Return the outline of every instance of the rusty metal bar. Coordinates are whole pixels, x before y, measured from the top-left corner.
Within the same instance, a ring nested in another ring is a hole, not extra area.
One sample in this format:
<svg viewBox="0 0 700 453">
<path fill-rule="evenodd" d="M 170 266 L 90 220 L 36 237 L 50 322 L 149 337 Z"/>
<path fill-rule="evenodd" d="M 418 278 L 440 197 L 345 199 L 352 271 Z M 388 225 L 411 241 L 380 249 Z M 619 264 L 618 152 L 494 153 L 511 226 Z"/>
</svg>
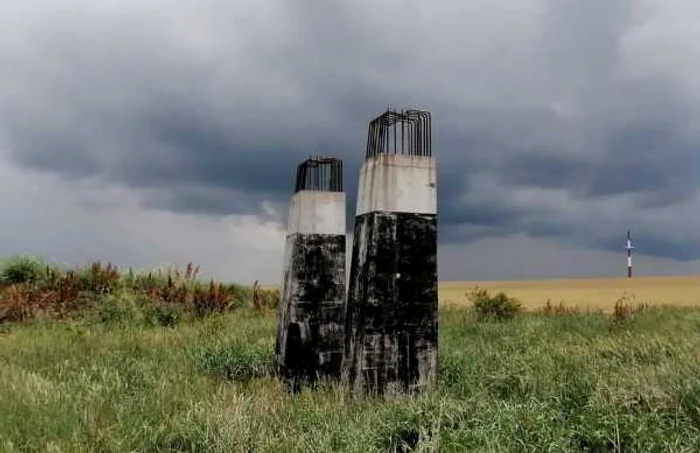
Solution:
<svg viewBox="0 0 700 453">
<path fill-rule="evenodd" d="M 316 157 L 311 157 L 298 165 L 296 176 L 295 189 L 295 193 L 304 190 L 339 192 L 343 192 L 343 164 L 341 159 L 318 156 Z"/>
<path fill-rule="evenodd" d="M 423 110 L 411 109 L 399 112 L 390 109 L 374 119 L 369 123 L 367 143 L 366 158 L 374 157 L 380 154 L 398 154 L 431 157 L 432 151 L 431 113 Z M 390 145 L 393 133 L 393 147 Z M 397 132 L 400 123 L 401 133 Z"/>
</svg>

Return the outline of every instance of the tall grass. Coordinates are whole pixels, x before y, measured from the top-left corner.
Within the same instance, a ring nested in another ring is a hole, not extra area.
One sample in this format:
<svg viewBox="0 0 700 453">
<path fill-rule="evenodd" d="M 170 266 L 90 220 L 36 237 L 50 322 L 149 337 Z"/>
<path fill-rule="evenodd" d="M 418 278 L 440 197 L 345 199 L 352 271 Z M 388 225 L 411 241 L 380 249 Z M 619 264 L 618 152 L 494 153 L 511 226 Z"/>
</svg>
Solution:
<svg viewBox="0 0 700 453">
<path fill-rule="evenodd" d="M 627 452 L 700 452 L 700 309 L 644 309 L 618 323 L 614 315 L 575 312 L 524 314 L 499 322 L 480 320 L 471 309 L 442 309 L 440 315 L 439 379 L 437 387 L 426 394 L 389 401 L 350 397 L 342 387 L 329 383 L 291 395 L 273 375 L 275 316 L 270 310 L 262 314 L 248 306 L 199 318 L 192 316 L 172 327 L 139 323 L 105 323 L 86 317 L 60 321 L 39 317 L 8 325 L 0 337 L 0 447 L 5 451 L 52 451 L 311 452 L 464 451 L 493 452 L 570 451 Z"/>
</svg>

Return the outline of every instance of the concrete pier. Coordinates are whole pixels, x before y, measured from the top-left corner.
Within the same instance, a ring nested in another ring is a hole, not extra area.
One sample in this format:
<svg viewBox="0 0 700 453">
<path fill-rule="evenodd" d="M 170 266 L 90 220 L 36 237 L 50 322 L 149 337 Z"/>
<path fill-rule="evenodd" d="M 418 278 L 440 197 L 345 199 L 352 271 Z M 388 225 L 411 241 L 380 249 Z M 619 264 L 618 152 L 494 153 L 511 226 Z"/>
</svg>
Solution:
<svg viewBox="0 0 700 453">
<path fill-rule="evenodd" d="M 387 112 L 370 123 L 367 156 L 360 173 L 346 314 L 346 335 L 342 379 L 356 392 L 390 394 L 419 391 L 433 384 L 436 378 L 438 341 L 437 256 L 437 167 L 430 148 L 430 115 L 426 112 L 411 110 L 401 113 Z"/>
<path fill-rule="evenodd" d="M 303 382 L 312 383 L 321 378 L 338 379 L 340 375 L 344 334 L 346 267 L 346 197 L 342 187 L 342 163 L 339 159 L 327 158 L 312 158 L 299 165 L 294 195 L 291 199 L 286 238 L 283 274 L 283 287 L 278 308 L 278 330 L 276 344 L 276 352 L 280 376 L 296 389 Z"/>
</svg>

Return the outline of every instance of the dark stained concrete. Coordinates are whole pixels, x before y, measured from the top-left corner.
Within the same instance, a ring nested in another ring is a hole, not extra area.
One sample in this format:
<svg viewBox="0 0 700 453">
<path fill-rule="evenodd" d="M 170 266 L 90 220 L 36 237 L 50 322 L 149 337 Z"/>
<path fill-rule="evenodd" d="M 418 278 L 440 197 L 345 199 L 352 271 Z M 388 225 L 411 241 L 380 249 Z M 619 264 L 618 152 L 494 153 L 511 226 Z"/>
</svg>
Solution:
<svg viewBox="0 0 700 453">
<path fill-rule="evenodd" d="M 340 375 L 344 334 L 346 243 L 346 235 L 314 234 L 292 234 L 287 237 L 287 249 L 282 296 L 280 302 L 278 335 L 276 345 L 280 376 L 296 388 L 303 382 L 312 383 L 321 378 L 338 379 Z"/>
<path fill-rule="evenodd" d="M 345 326 L 346 334 L 342 379 L 356 391 L 383 394 L 421 390 L 433 384 L 437 373 L 438 326 L 437 271 L 437 216 L 432 214 L 372 212 L 356 216 Z"/>
</svg>

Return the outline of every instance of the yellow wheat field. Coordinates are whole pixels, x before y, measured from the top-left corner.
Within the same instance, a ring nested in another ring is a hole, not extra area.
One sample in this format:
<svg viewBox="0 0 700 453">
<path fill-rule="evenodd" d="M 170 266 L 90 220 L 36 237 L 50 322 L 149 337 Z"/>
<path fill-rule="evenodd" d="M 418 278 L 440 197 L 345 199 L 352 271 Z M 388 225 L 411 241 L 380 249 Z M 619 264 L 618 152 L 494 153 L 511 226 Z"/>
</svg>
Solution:
<svg viewBox="0 0 700 453">
<path fill-rule="evenodd" d="M 465 282 L 440 282 L 438 286 L 439 298 L 442 305 L 471 305 L 465 293 L 477 287 L 484 288 L 492 292 L 502 291 L 521 300 L 526 309 L 531 310 L 544 306 L 549 299 L 554 305 L 562 302 L 567 306 L 576 306 L 583 310 L 598 310 L 611 311 L 616 301 L 625 296 L 629 304 L 645 303 L 652 305 L 677 305 L 681 306 L 700 305 L 700 275 L 692 276 L 615 278 L 607 279 L 569 279 L 547 280 L 499 281 Z"/>
</svg>

